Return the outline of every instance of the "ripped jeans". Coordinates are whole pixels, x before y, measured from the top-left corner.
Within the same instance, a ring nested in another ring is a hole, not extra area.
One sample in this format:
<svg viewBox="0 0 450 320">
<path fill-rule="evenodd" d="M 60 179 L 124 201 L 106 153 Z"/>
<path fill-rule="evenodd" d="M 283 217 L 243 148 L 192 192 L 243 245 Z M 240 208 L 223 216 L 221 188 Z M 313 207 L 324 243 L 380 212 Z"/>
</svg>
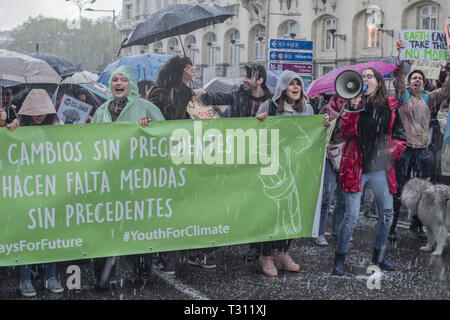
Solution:
<svg viewBox="0 0 450 320">
<path fill-rule="evenodd" d="M 370 180 L 378 210 L 378 219 L 376 227 L 376 235 L 374 248 L 380 250 L 385 249 L 388 236 L 393 218 L 393 198 L 389 191 L 388 181 L 387 180 L 386 171 L 365 173 L 362 175 L 361 190 L 363 190 L 365 183 Z M 339 234 L 336 249 L 336 254 L 347 254 L 348 248 L 352 234 L 357 224 L 360 213 L 360 205 L 362 192 L 350 193 L 345 192 L 346 210 Z"/>
</svg>

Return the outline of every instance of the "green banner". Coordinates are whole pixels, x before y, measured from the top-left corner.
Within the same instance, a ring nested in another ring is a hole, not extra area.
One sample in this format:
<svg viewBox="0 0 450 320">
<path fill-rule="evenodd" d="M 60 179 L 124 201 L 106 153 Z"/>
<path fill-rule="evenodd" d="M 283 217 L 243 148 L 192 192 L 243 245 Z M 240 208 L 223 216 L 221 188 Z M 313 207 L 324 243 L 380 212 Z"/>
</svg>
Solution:
<svg viewBox="0 0 450 320">
<path fill-rule="evenodd" d="M 29 127 L 19 127 L 13 133 L 6 129 L 1 129 L 0 186 L 0 266 L 17 265 L 121 255 L 212 247 L 293 238 L 317 236 L 325 146 L 326 131 L 322 124 L 324 116 L 272 117 L 263 122 L 250 118 L 153 122 L 146 128 L 139 127 L 137 123 L 122 123 Z"/>
</svg>

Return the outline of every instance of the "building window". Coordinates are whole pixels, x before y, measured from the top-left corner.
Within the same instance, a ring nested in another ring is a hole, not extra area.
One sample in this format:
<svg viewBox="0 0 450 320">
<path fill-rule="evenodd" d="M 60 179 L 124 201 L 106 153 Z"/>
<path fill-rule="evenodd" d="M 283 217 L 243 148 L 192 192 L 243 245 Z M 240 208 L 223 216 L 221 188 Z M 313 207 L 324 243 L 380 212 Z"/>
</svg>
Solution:
<svg viewBox="0 0 450 320">
<path fill-rule="evenodd" d="M 379 11 L 374 11 L 373 13 L 369 15 L 367 19 L 368 35 L 368 48 L 380 47 L 380 38 L 381 34 L 379 26 L 380 26 L 381 22 L 381 12 Z"/>
<path fill-rule="evenodd" d="M 240 60 L 240 36 L 239 31 L 236 30 L 231 34 L 230 39 L 230 65 L 233 66 L 239 66 Z"/>
<path fill-rule="evenodd" d="M 266 28 L 262 26 L 260 26 L 255 30 L 254 35 L 254 59 L 257 60 L 264 60 L 266 55 L 266 42 L 267 44 L 266 37 Z"/>
<path fill-rule="evenodd" d="M 156 10 L 160 10 L 162 6 L 162 0 L 156 0 Z"/>
<path fill-rule="evenodd" d="M 132 20 L 133 18 L 133 6 L 130 4 L 125 7 L 125 16 L 127 20 Z"/>
<path fill-rule="evenodd" d="M 140 14 L 140 0 L 136 0 L 136 16 L 139 16 Z"/>
<path fill-rule="evenodd" d="M 208 66 L 211 67 L 215 67 L 217 62 L 217 39 L 215 34 L 211 34 L 208 39 L 207 44 L 208 48 L 207 49 L 207 56 Z"/>
<path fill-rule="evenodd" d="M 325 75 L 330 72 L 333 71 L 334 68 L 331 66 L 323 66 L 322 70 L 323 72 L 322 76 L 323 75 Z"/>
<path fill-rule="evenodd" d="M 169 53 L 171 54 L 175 54 L 180 53 L 180 51 L 178 39 L 174 38 L 173 38 L 169 40 L 168 45 Z"/>
<path fill-rule="evenodd" d="M 336 31 L 336 19 L 334 18 L 329 18 L 324 21 L 325 25 L 325 50 L 334 50 L 335 48 L 335 39 L 332 32 L 329 31 L 332 30 Z"/>
<path fill-rule="evenodd" d="M 420 9 L 420 29 L 431 30 L 435 30 L 436 28 L 437 14 L 437 6 L 433 5 L 429 5 L 431 6 L 426 6 Z"/>
<path fill-rule="evenodd" d="M 159 41 L 155 43 L 153 49 L 154 47 L 154 52 L 157 53 L 161 54 L 163 51 L 163 43 L 160 41 Z"/>
<path fill-rule="evenodd" d="M 291 20 L 292 21 L 288 21 L 283 31 L 283 37 L 286 38 L 295 38 L 300 32 L 300 24 L 296 22 Z"/>
<path fill-rule="evenodd" d="M 192 37 L 189 38 L 187 42 L 187 47 L 189 51 L 189 56 L 193 64 L 196 65 L 197 63 L 198 50 L 197 47 L 196 42 L 196 38 L 192 36 Z"/>
<path fill-rule="evenodd" d="M 144 0 L 144 6 L 143 11 L 146 15 L 149 11 L 149 0 Z"/>
</svg>

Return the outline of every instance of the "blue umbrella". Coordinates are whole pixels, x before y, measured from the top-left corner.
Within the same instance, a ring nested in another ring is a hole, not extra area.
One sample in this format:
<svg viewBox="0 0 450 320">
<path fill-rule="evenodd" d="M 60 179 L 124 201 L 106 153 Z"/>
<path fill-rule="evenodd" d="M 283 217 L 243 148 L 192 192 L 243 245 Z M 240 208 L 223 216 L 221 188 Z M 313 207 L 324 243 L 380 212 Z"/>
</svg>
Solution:
<svg viewBox="0 0 450 320">
<path fill-rule="evenodd" d="M 137 82 L 144 80 L 150 80 L 156 82 L 159 72 L 161 68 L 168 59 L 172 57 L 171 55 L 147 54 L 142 55 L 138 55 L 134 56 L 124 57 L 115 62 L 109 64 L 101 74 L 97 81 L 109 87 L 109 80 L 113 71 L 119 67 L 123 65 L 128 65 L 133 69 Z"/>
</svg>

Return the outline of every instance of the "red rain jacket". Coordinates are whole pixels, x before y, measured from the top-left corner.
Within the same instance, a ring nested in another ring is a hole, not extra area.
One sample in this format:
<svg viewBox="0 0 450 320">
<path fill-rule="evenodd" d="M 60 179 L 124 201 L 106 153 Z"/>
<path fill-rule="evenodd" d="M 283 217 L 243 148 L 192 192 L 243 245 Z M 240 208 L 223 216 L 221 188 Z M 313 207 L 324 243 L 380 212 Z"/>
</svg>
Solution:
<svg viewBox="0 0 450 320">
<path fill-rule="evenodd" d="M 341 187 L 344 192 L 354 193 L 355 192 L 361 192 L 362 168 L 362 160 L 361 149 L 358 140 L 357 124 L 360 113 L 352 113 L 344 112 L 341 121 L 341 129 L 340 134 L 345 140 L 338 178 Z M 389 133 L 387 140 L 388 150 L 386 150 L 390 155 L 387 167 L 387 177 L 389 188 L 391 194 L 397 194 L 397 189 L 394 161 L 400 158 L 407 145 L 405 133 L 404 140 L 392 139 L 394 123 L 397 115 L 396 111 L 399 106 L 396 99 L 392 96 L 388 96 L 388 103 L 389 107 L 392 112 L 389 127 Z"/>
</svg>

